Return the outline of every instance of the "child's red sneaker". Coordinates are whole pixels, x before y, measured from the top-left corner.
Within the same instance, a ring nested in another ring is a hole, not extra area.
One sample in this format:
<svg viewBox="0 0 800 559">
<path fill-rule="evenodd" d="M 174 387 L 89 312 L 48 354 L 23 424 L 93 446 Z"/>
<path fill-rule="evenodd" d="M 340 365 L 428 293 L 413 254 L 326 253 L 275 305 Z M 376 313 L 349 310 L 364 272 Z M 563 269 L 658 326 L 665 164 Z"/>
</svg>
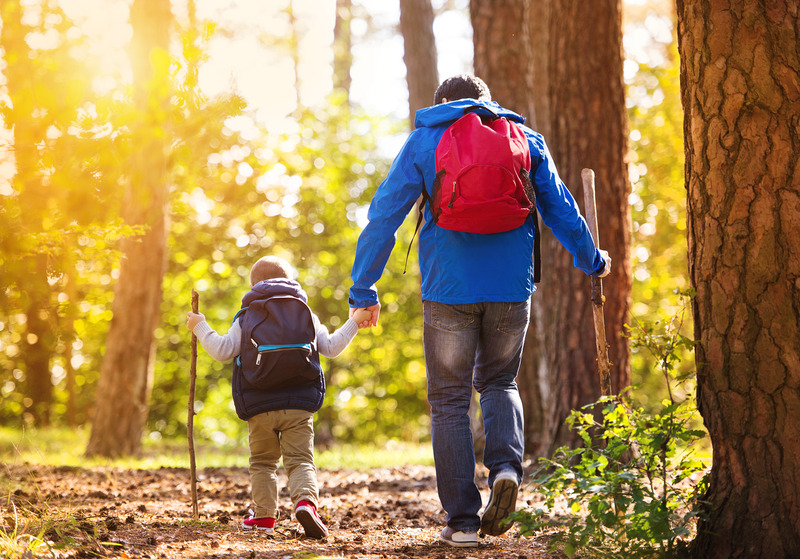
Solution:
<svg viewBox="0 0 800 559">
<path fill-rule="evenodd" d="M 313 538 L 320 539 L 327 537 L 329 533 L 327 528 L 320 518 L 317 512 L 316 507 L 313 503 L 305 500 L 298 501 L 295 511 L 295 516 L 302 526 L 305 532 L 306 536 Z"/>
<path fill-rule="evenodd" d="M 253 529 L 265 532 L 269 534 L 274 533 L 274 528 L 276 520 L 277 519 L 269 517 L 255 518 L 251 510 L 251 516 L 250 516 L 242 522 L 244 529 Z"/>
</svg>

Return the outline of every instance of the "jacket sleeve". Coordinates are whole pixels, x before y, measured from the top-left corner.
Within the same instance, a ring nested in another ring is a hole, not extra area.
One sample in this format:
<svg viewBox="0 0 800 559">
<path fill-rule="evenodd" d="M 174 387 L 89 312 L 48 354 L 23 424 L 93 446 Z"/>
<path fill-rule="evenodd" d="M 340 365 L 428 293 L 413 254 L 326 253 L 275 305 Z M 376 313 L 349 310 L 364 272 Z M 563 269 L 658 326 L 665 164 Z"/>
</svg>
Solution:
<svg viewBox="0 0 800 559">
<path fill-rule="evenodd" d="M 241 328 L 238 320 L 236 320 L 225 335 L 220 335 L 210 327 L 206 321 L 199 322 L 194 328 L 193 332 L 197 337 L 203 347 L 210 356 L 216 360 L 226 362 L 231 360 L 241 353 Z"/>
<path fill-rule="evenodd" d="M 378 188 L 371 202 L 368 213 L 368 223 L 359 236 L 351 277 L 353 284 L 350 290 L 349 307 L 360 308 L 372 306 L 378 302 L 378 295 L 374 285 L 380 278 L 396 241 L 396 232 L 422 192 L 423 176 L 415 161 L 416 132 L 412 132 L 394 161 L 385 179 Z"/>
<path fill-rule="evenodd" d="M 314 315 L 314 321 L 316 330 L 317 346 L 319 353 L 329 358 L 334 358 L 341 354 L 346 349 L 358 332 L 358 326 L 353 319 L 349 319 L 338 329 L 331 335 L 325 326 L 321 324 L 318 318 Z"/>
<path fill-rule="evenodd" d="M 536 204 L 543 221 L 552 231 L 557 239 L 574 257 L 574 266 L 588 275 L 597 275 L 605 269 L 605 262 L 598 249 L 596 249 L 587 224 L 574 198 L 561 179 L 556 168 L 552 157 L 541 135 L 535 135 L 526 130 L 531 150 L 532 166 L 532 178 L 536 191 Z"/>
</svg>

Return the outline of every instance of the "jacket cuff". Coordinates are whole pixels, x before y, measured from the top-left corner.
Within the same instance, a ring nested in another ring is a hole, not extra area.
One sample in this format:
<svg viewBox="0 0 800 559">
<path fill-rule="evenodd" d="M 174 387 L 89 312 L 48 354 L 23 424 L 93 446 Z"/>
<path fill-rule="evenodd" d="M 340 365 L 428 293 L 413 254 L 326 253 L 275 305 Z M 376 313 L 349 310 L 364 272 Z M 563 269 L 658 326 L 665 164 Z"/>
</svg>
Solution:
<svg viewBox="0 0 800 559">
<path fill-rule="evenodd" d="M 352 308 L 367 308 L 378 304 L 378 297 L 376 292 L 371 290 L 356 290 L 354 287 L 350 292 L 350 296 L 348 300 L 349 306 Z"/>
</svg>

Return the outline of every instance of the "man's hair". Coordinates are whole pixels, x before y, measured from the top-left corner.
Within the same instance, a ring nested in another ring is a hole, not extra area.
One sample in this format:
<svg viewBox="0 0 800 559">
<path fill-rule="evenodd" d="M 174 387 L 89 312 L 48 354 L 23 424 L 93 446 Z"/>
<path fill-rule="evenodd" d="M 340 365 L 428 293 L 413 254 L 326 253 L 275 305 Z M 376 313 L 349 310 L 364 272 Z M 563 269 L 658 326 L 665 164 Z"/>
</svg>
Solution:
<svg viewBox="0 0 800 559">
<path fill-rule="evenodd" d="M 445 98 L 449 101 L 467 98 L 482 100 L 487 101 L 491 101 L 491 94 L 487 85 L 479 78 L 470 74 L 463 74 L 447 78 L 440 84 L 435 93 L 434 104 L 441 104 Z"/>
<path fill-rule="evenodd" d="M 273 256 L 267 256 L 261 258 L 255 263 L 251 269 L 250 276 L 251 285 L 253 286 L 262 281 L 278 278 L 291 278 L 293 269 L 287 261 L 281 258 Z"/>
</svg>

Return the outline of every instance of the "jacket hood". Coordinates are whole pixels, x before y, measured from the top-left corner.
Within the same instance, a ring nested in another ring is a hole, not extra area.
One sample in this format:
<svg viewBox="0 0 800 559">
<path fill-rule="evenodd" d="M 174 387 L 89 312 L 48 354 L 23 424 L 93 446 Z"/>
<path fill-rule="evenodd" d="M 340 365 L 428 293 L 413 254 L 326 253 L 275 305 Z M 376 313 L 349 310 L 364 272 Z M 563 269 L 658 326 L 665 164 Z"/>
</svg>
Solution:
<svg viewBox="0 0 800 559">
<path fill-rule="evenodd" d="M 416 112 L 415 123 L 415 128 L 426 127 L 433 127 L 453 122 L 463 116 L 465 109 L 472 107 L 478 106 L 483 108 L 478 110 L 479 113 L 493 114 L 497 116 L 507 118 L 520 124 L 524 123 L 525 118 L 514 112 L 501 107 L 498 103 L 491 101 L 485 101 L 473 99 L 461 99 L 421 109 Z"/>
<path fill-rule="evenodd" d="M 294 280 L 282 278 L 275 278 L 277 279 L 264 280 L 253 286 L 252 290 L 245 295 L 243 299 L 243 306 L 249 305 L 251 301 L 258 299 L 263 299 L 278 295 L 290 295 L 298 298 L 307 303 L 308 299 L 307 295 L 298 282 Z"/>
</svg>

